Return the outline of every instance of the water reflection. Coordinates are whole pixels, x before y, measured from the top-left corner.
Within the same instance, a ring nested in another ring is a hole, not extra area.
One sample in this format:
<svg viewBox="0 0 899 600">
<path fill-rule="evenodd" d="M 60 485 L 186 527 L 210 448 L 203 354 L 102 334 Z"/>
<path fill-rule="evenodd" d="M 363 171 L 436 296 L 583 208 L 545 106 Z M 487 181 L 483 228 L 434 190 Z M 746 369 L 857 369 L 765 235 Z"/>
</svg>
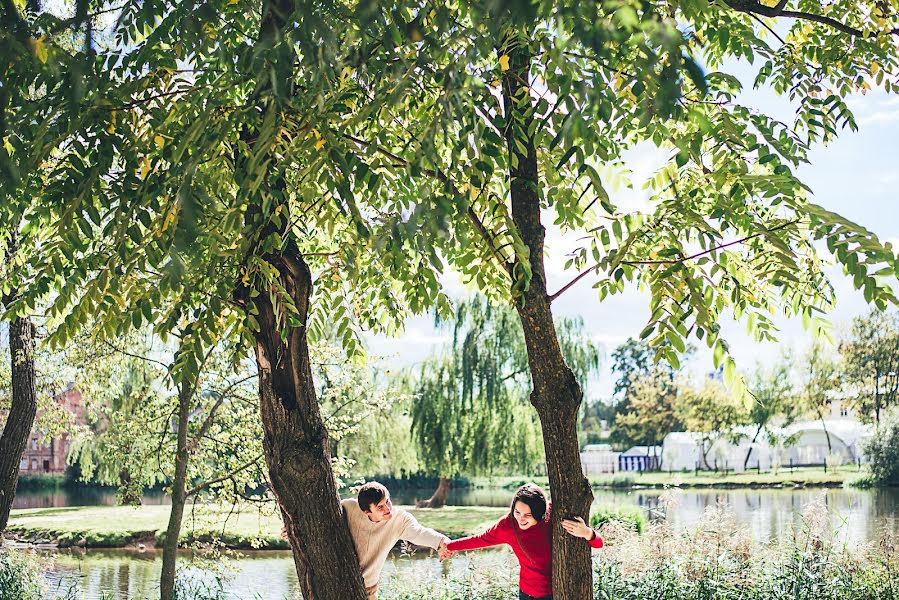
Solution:
<svg viewBox="0 0 899 600">
<path fill-rule="evenodd" d="M 86 487 L 76 487 L 74 488 L 58 488 L 35 490 L 17 490 L 13 503 L 12 509 L 52 508 L 76 506 L 112 506 L 117 504 L 115 492 L 107 489 Z M 170 499 L 163 492 L 152 492 L 142 496 L 142 503 L 149 505 L 170 504 Z"/>
<path fill-rule="evenodd" d="M 89 600 L 147 600 L 158 597 L 158 580 L 161 569 L 161 553 L 157 551 L 97 550 L 77 551 L 60 551 L 47 556 L 52 562 L 46 576 L 49 588 L 47 599 L 63 596 L 68 599 Z M 401 579 L 407 587 L 417 581 L 433 581 L 447 575 L 463 576 L 475 570 L 512 581 L 517 578 L 517 563 L 509 550 L 495 550 L 455 556 L 452 561 L 441 564 L 433 553 L 417 552 L 412 554 L 392 553 L 383 569 L 381 587 L 386 596 L 390 593 L 394 582 Z M 260 551 L 244 554 L 238 559 L 229 560 L 223 572 L 228 600 L 297 600 L 301 597 L 291 555 L 285 551 Z M 201 565 L 186 568 L 193 585 L 215 587 L 215 575 Z M 189 552 L 179 557 L 184 563 L 191 560 Z"/>
<path fill-rule="evenodd" d="M 666 517 L 673 527 L 688 532 L 696 527 L 706 511 L 722 504 L 728 506 L 735 519 L 752 532 L 755 540 L 761 542 L 786 535 L 801 523 L 801 511 L 812 502 L 822 502 L 831 514 L 833 524 L 847 544 L 854 545 L 876 540 L 886 531 L 899 535 L 899 489 L 868 490 L 846 489 L 768 489 L 698 490 L 674 490 L 675 504 L 668 509 Z M 119 599 L 135 600 L 158 597 L 158 580 L 161 560 L 157 552 L 81 550 L 69 550 L 49 554 L 56 558 L 47 573 L 52 596 L 66 596 L 80 600 Z M 231 599 L 279 600 L 296 598 L 297 586 L 293 563 L 288 552 L 246 552 L 242 558 L 230 562 L 232 569 L 226 587 Z M 489 551 L 457 555 L 448 563 L 441 564 L 435 557 L 422 553 L 410 555 L 392 554 L 385 568 L 382 580 L 385 592 L 390 590 L 392 580 L 421 581 L 437 578 L 446 573 L 461 574 L 472 572 L 490 573 L 491 577 L 515 577 L 517 572 L 511 552 Z M 637 506 L 649 513 L 664 509 L 663 490 L 609 491 L 594 491 L 597 505 Z M 506 506 L 512 493 L 508 490 L 454 490 L 448 504 Z M 409 504 L 417 497 L 428 498 L 428 491 L 396 493 L 398 503 Z M 194 568 L 193 576 L 211 578 L 210 573 Z"/>
</svg>

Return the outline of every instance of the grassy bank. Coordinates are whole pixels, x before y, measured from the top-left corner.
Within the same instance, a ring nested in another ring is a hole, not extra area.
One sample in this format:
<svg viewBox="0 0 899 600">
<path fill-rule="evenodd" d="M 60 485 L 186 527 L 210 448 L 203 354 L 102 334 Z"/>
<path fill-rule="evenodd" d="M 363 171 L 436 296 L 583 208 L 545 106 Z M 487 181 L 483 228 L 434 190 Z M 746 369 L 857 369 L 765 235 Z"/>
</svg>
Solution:
<svg viewBox="0 0 899 600">
<path fill-rule="evenodd" d="M 594 488 L 606 489 L 657 488 L 675 487 L 690 488 L 742 488 L 813 487 L 842 487 L 863 479 L 869 474 L 867 469 L 852 465 L 834 468 L 812 467 L 783 468 L 776 472 L 765 472 L 749 471 L 741 473 L 690 472 L 623 472 L 589 477 L 591 484 Z M 549 484 L 546 477 L 537 477 L 529 479 L 519 477 L 500 477 L 473 481 L 473 485 L 480 487 L 500 487 L 513 490 L 528 480 L 545 487 Z"/>
<path fill-rule="evenodd" d="M 12 512 L 7 537 L 11 534 L 21 541 L 75 546 L 111 548 L 145 545 L 149 548 L 162 542 L 169 513 L 169 506 L 103 507 L 74 507 L 16 510 Z M 234 513 L 229 508 L 212 508 L 204 506 L 186 512 L 182 534 L 182 543 L 219 541 L 229 547 L 247 549 L 285 549 L 288 545 L 279 538 L 281 523 L 280 516 L 249 512 Z M 498 519 L 508 509 L 487 507 L 448 507 L 440 509 L 417 509 L 406 507 L 422 523 L 455 538 L 484 529 Z"/>
</svg>

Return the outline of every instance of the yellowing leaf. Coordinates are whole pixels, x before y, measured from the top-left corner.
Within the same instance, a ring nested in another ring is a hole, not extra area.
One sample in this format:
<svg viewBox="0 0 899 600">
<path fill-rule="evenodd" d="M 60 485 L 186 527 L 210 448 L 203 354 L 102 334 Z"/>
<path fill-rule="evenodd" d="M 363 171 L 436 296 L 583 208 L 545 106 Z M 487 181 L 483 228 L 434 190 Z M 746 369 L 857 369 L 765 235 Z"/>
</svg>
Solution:
<svg viewBox="0 0 899 600">
<path fill-rule="evenodd" d="M 46 63 L 48 59 L 48 50 L 45 44 L 45 36 L 41 36 L 43 37 L 32 39 L 32 45 L 35 55 L 42 64 Z"/>
<path fill-rule="evenodd" d="M 347 65 L 346 64 L 341 71 L 341 79 L 345 79 L 352 76 L 354 74 L 354 70 L 351 66 Z"/>
<path fill-rule="evenodd" d="M 237 4 L 240 0 L 229 0 L 228 4 L 229 3 L 231 5 Z"/>
<path fill-rule="evenodd" d="M 510 60 L 508 54 L 504 54 L 499 57 L 499 61 L 500 67 L 502 72 L 508 71 L 510 67 L 509 62 Z"/>
<path fill-rule="evenodd" d="M 141 180 L 145 180 L 151 169 L 151 165 L 149 160 L 145 157 L 142 157 L 140 160 L 139 176 Z"/>
<path fill-rule="evenodd" d="M 165 145 L 165 138 L 161 135 L 158 134 L 153 137 L 155 143 L 159 149 L 163 149 Z"/>
<path fill-rule="evenodd" d="M 320 138 L 316 141 L 315 146 L 315 150 L 320 150 L 324 147 L 326 143 L 325 139 L 321 138 Z"/>
<path fill-rule="evenodd" d="M 275 207 L 274 212 L 275 215 L 280 215 L 282 211 L 283 207 L 283 205 L 279 205 Z"/>
</svg>

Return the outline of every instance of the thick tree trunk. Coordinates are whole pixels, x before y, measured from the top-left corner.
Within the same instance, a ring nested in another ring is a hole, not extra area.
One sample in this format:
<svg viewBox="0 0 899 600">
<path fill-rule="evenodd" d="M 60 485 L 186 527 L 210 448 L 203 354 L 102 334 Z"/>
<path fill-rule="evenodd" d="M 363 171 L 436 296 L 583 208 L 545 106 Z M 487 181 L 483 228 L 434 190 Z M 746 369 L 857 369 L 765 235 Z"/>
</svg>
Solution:
<svg viewBox="0 0 899 600">
<path fill-rule="evenodd" d="M 444 507 L 447 501 L 450 487 L 450 479 L 444 477 L 440 477 L 438 485 L 432 496 L 427 501 L 420 501 L 416 503 L 416 508 L 440 508 Z"/>
<path fill-rule="evenodd" d="M 0 534 L 4 531 L 7 525 L 19 476 L 20 461 L 31 433 L 37 409 L 37 400 L 34 363 L 35 333 L 33 324 L 28 317 L 14 319 L 9 326 L 9 344 L 11 360 L 11 385 L 12 389 L 10 409 L 0 440 Z"/>
<path fill-rule="evenodd" d="M 172 484 L 171 497 L 172 502 L 167 530 L 163 548 L 162 569 L 160 579 L 160 600 L 174 600 L 175 596 L 174 592 L 176 571 L 177 553 L 183 516 L 186 500 L 186 494 L 187 472 L 189 460 L 188 441 L 188 428 L 190 412 L 190 403 L 192 396 L 192 386 L 187 382 L 182 382 L 179 387 L 178 402 L 179 402 L 175 464 L 175 472 Z"/>
<path fill-rule="evenodd" d="M 286 316 L 276 311 L 267 292 L 254 298 L 260 329 L 255 335 L 260 392 L 260 409 L 264 432 L 264 448 L 272 488 L 280 507 L 291 545 L 303 595 L 306 600 L 354 599 L 363 600 L 366 596 L 356 553 L 340 505 L 333 473 L 327 433 L 321 417 L 310 365 L 305 327 L 289 327 L 286 341 L 282 339 L 281 333 Z M 290 243 L 284 255 L 265 257 L 280 274 L 280 281 L 295 303 L 302 321 L 307 319 L 312 285 L 310 270 L 294 244 Z"/>
<path fill-rule="evenodd" d="M 560 519 L 580 516 L 589 522 L 589 512 L 593 497 L 589 483 L 582 471 L 576 426 L 583 393 L 573 373 L 564 360 L 553 320 L 546 284 L 543 256 L 545 231 L 540 219 L 539 184 L 536 151 L 532 131 L 533 119 L 529 85 L 530 54 L 525 36 L 508 35 L 497 52 L 509 57 L 509 68 L 502 77 L 505 118 L 505 133 L 510 164 L 510 185 L 513 220 L 523 241 L 528 246 L 531 277 L 529 285 L 516 304 L 524 332 L 533 387 L 530 399 L 537 411 L 542 427 L 549 483 L 552 497 L 553 559 L 553 592 L 556 600 L 589 600 L 592 596 L 592 566 L 589 547 L 583 540 L 563 533 Z"/>
<path fill-rule="evenodd" d="M 326 430 L 322 420 L 310 367 L 306 328 L 312 284 L 311 273 L 293 239 L 284 175 L 277 168 L 278 157 L 270 151 L 254 157 L 256 142 L 268 114 L 280 119 L 280 103 L 292 97 L 295 57 L 287 30 L 299 5 L 292 0 L 264 0 L 257 44 L 262 61 L 256 71 L 256 100 L 261 114 L 255 126 L 246 126 L 241 136 L 250 148 L 248 153 L 236 157 L 235 180 L 246 194 L 248 206 L 245 221 L 251 230 L 260 231 L 258 241 L 277 231 L 286 242 L 281 253 L 262 257 L 278 274 L 279 283 L 293 301 L 301 326 L 288 325 L 285 303 L 272 304 L 277 290 L 257 288 L 260 293 L 254 298 L 246 287 L 239 287 L 235 296 L 248 309 L 255 308 L 258 330 L 254 332 L 259 381 L 260 411 L 264 434 L 263 443 L 271 488 L 278 502 L 290 542 L 304 600 L 365 600 L 366 594 L 355 549 L 339 503 Z M 257 168 L 268 169 L 258 190 L 247 183 L 258 180 Z M 274 214 L 275 204 L 286 210 L 278 219 Z M 279 46 L 275 52 L 265 51 Z"/>
</svg>

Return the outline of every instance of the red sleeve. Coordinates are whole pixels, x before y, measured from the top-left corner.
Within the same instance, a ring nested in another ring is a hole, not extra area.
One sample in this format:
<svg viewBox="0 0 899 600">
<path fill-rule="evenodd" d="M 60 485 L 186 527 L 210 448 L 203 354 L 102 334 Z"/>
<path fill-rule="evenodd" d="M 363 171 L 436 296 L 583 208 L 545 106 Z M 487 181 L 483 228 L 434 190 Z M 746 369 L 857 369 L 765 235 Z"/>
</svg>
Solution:
<svg viewBox="0 0 899 600">
<path fill-rule="evenodd" d="M 476 535 L 454 540 L 447 544 L 447 548 L 452 551 L 469 550 L 494 546 L 506 543 L 509 543 L 508 533 L 509 529 L 508 524 L 508 517 L 504 517 L 482 534 Z"/>
<path fill-rule="evenodd" d="M 594 529 L 594 535 L 593 539 L 587 541 L 592 548 L 598 549 L 601 548 L 605 545 L 604 544 L 603 540 L 596 530 Z"/>
</svg>

